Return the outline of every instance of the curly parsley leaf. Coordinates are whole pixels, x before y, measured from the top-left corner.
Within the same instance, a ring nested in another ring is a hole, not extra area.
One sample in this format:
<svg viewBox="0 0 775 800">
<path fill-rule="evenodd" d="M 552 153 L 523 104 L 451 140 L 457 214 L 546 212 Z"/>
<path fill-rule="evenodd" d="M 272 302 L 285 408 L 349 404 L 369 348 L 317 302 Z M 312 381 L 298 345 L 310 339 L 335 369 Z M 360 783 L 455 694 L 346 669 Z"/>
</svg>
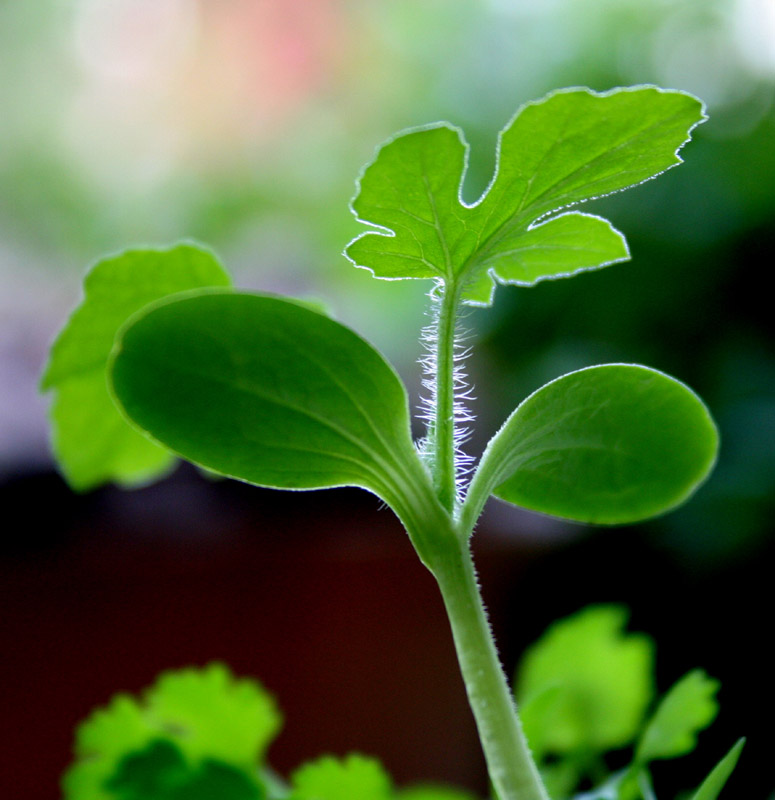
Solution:
<svg viewBox="0 0 775 800">
<path fill-rule="evenodd" d="M 689 94 L 650 87 L 631 87 L 600 94 L 586 89 L 562 90 L 522 106 L 499 136 L 497 169 L 489 188 L 474 205 L 466 205 L 460 195 L 469 150 L 461 131 L 446 122 L 401 134 L 384 145 L 362 174 L 351 209 L 360 221 L 377 229 L 361 234 L 345 250 L 349 260 L 383 278 L 433 278 L 460 289 L 464 301 L 476 305 L 490 305 L 495 283 L 529 285 L 626 260 L 629 255 L 624 238 L 603 219 L 574 212 L 544 219 L 573 205 L 639 184 L 682 162 L 677 153 L 688 140 L 692 129 L 705 119 L 702 102 Z"/>
<path fill-rule="evenodd" d="M 134 800 L 134 787 L 156 781 L 160 785 L 220 785 L 233 787 L 232 795 L 224 791 L 224 800 L 260 798 L 257 770 L 268 745 L 279 730 L 281 718 L 273 698 L 255 681 L 235 678 L 222 664 L 212 664 L 202 669 L 187 669 L 165 673 L 138 700 L 125 694 L 114 697 L 107 707 L 98 709 L 76 729 L 75 759 L 63 778 L 64 800 Z M 252 795 L 246 793 L 248 784 L 256 788 Z"/>
<path fill-rule="evenodd" d="M 261 786 L 245 772 L 213 759 L 207 759 L 199 764 L 194 764 L 186 760 L 178 746 L 166 740 L 155 740 L 142 750 L 124 757 L 111 777 L 104 786 L 116 800 L 217 800 L 262 800 L 265 796 Z"/>
</svg>

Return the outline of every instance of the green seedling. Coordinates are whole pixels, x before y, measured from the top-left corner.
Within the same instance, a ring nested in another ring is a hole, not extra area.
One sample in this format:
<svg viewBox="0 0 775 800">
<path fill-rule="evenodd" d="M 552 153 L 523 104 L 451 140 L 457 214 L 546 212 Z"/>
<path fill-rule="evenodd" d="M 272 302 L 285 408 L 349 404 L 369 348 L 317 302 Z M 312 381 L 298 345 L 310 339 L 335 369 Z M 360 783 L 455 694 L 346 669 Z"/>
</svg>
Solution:
<svg viewBox="0 0 775 800">
<path fill-rule="evenodd" d="M 575 371 L 535 390 L 506 420 L 475 465 L 464 452 L 466 416 L 463 358 L 457 334 L 460 311 L 467 305 L 488 306 L 498 284 L 530 285 L 608 266 L 630 257 L 624 237 L 604 219 L 568 208 L 647 180 L 682 162 L 677 153 L 704 117 L 702 103 L 687 93 L 637 86 L 600 94 L 584 89 L 559 91 L 521 108 L 499 136 L 497 170 L 483 197 L 470 206 L 460 199 L 468 148 L 459 130 L 445 123 L 403 133 L 386 143 L 362 173 L 352 211 L 369 228 L 346 248 L 347 258 L 382 279 L 428 279 L 434 323 L 424 332 L 427 436 L 417 445 L 411 437 L 408 393 L 387 360 L 358 335 L 309 304 L 272 295 L 236 292 L 212 253 L 188 243 L 165 250 L 132 251 L 98 262 L 85 281 L 85 299 L 55 343 L 42 385 L 54 391 L 54 447 L 71 485 L 82 490 L 109 480 L 129 485 L 146 482 L 169 469 L 174 454 L 215 473 L 265 487 L 298 490 L 357 485 L 377 495 L 399 516 L 422 562 L 436 578 L 448 613 L 459 661 L 494 788 L 500 800 L 546 800 L 548 794 L 528 746 L 485 616 L 468 542 L 490 496 L 535 511 L 583 523 L 630 524 L 668 511 L 687 499 L 709 474 L 717 454 L 717 431 L 705 405 L 686 385 L 654 369 L 634 364 L 608 364 Z M 176 762 L 175 752 L 155 749 L 148 757 Z"/>
</svg>

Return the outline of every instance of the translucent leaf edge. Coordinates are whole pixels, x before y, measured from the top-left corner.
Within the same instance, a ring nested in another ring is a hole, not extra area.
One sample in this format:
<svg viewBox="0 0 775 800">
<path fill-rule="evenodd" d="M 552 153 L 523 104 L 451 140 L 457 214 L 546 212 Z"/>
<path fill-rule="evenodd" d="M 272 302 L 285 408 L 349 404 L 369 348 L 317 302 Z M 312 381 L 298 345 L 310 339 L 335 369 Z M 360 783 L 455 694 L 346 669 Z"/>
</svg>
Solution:
<svg viewBox="0 0 775 800">
<path fill-rule="evenodd" d="M 502 156 L 502 143 L 505 135 L 526 108 L 543 105 L 557 95 L 582 92 L 594 97 L 603 98 L 623 93 L 633 93 L 645 90 L 654 90 L 661 94 L 681 95 L 699 103 L 699 117 L 688 129 L 684 139 L 674 152 L 674 162 L 653 175 L 620 188 L 556 207 L 536 217 L 526 229 L 529 230 L 542 222 L 547 222 L 578 205 L 625 191 L 654 179 L 684 162 L 679 152 L 691 141 L 694 129 L 708 120 L 706 103 L 694 94 L 684 90 L 663 88 L 654 84 L 646 83 L 614 88 L 600 92 L 584 86 L 574 86 L 553 90 L 539 98 L 522 103 L 498 133 L 495 148 L 495 164 L 492 176 L 480 196 L 471 203 L 466 203 L 461 195 L 469 166 L 470 146 L 461 127 L 444 120 L 403 129 L 376 146 L 373 157 L 361 168 L 356 179 L 356 190 L 349 202 L 349 209 L 358 223 L 366 225 L 368 229 L 355 236 L 346 246 L 342 254 L 355 268 L 367 270 L 378 280 L 396 281 L 401 280 L 430 280 L 421 276 L 387 277 L 376 275 L 372 268 L 359 263 L 347 253 L 352 244 L 369 235 L 379 235 L 392 239 L 397 235 L 390 228 L 362 219 L 354 208 L 354 204 L 361 192 L 363 178 L 367 170 L 376 163 L 383 148 L 400 138 L 412 134 L 444 127 L 456 133 L 464 149 L 461 179 L 458 187 L 457 198 L 463 208 L 470 209 L 476 208 L 484 201 L 499 178 Z M 488 302 L 463 300 L 464 304 L 473 307 L 491 307 L 497 285 L 513 285 L 532 286 L 542 281 L 571 277 L 628 260 L 623 258 L 593 267 L 581 268 L 564 274 L 540 278 L 532 282 L 504 281 L 498 279 L 491 269 L 486 270 L 493 283 Z M 598 217 L 607 222 L 615 232 L 620 233 L 607 219 Z"/>
</svg>

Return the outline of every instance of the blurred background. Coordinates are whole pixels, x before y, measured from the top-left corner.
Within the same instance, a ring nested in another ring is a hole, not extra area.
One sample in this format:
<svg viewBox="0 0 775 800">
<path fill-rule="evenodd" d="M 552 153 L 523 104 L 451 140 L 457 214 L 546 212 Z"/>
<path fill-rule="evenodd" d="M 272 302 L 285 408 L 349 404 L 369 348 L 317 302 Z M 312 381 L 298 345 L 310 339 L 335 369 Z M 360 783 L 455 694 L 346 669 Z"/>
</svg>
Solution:
<svg viewBox="0 0 775 800">
<path fill-rule="evenodd" d="M 468 447 L 475 454 L 524 395 L 565 371 L 604 361 L 642 362 L 673 374 L 703 395 L 721 428 L 723 445 L 717 471 L 687 507 L 637 529 L 597 530 L 567 525 L 499 505 L 489 509 L 475 538 L 483 588 L 507 670 L 550 621 L 592 602 L 625 602 L 632 609 L 631 626 L 657 638 L 659 686 L 663 689 L 692 667 L 701 666 L 723 681 L 720 718 L 684 767 L 665 766 L 656 779 L 690 789 L 740 734 L 750 738 L 728 796 L 769 797 L 775 692 L 772 682 L 775 444 L 775 377 L 772 299 L 763 282 L 775 259 L 775 0 L 40 0 L 24 3 L 0 1 L 0 501 L 5 518 L 0 565 L 0 675 L 7 742 L 0 752 L 5 795 L 33 800 L 58 797 L 58 777 L 69 761 L 73 725 L 114 692 L 143 688 L 160 669 L 220 659 L 266 683 L 286 710 L 286 728 L 270 754 L 280 772 L 323 752 L 359 751 L 379 756 L 400 782 L 434 779 L 486 792 L 484 768 L 436 589 L 392 517 L 367 494 L 348 491 L 286 495 L 205 479 L 183 466 L 162 484 L 129 493 L 112 487 L 75 496 L 58 477 L 47 447 L 46 408 L 36 386 L 49 343 L 77 301 L 85 267 L 108 251 L 191 238 L 213 246 L 240 286 L 318 298 L 391 358 L 418 401 L 417 332 L 425 322 L 426 283 L 377 281 L 339 255 L 359 229 L 347 208 L 358 172 L 379 143 L 399 129 L 445 119 L 462 126 L 473 150 L 463 196 L 473 201 L 491 178 L 496 134 L 521 103 L 561 86 L 586 85 L 598 90 L 641 82 L 688 90 L 705 99 L 710 117 L 683 152 L 686 164 L 652 182 L 584 207 L 608 217 L 629 239 L 633 262 L 531 289 L 500 288 L 493 309 L 471 311 L 465 323 L 476 333 L 470 371 L 476 386 L 477 435 Z"/>
</svg>

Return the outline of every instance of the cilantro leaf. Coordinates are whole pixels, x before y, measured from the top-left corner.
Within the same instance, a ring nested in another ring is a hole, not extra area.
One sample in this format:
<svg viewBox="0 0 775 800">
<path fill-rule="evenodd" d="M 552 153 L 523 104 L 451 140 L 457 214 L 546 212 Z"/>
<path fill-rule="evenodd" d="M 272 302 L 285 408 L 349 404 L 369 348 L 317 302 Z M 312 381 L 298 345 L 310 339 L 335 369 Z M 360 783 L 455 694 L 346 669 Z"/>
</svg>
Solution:
<svg viewBox="0 0 775 800">
<path fill-rule="evenodd" d="M 41 382 L 42 390 L 54 390 L 54 399 L 51 412 L 53 447 L 64 476 L 73 488 L 83 491 L 109 481 L 127 485 L 143 483 L 167 471 L 174 460 L 168 451 L 151 442 L 128 425 L 114 406 L 107 389 L 106 367 L 116 334 L 129 317 L 151 302 L 171 294 L 204 287 L 230 285 L 229 277 L 211 252 L 193 244 L 183 243 L 164 249 L 131 250 L 103 259 L 92 268 L 84 280 L 84 298 L 54 342 Z"/>
<path fill-rule="evenodd" d="M 470 304 L 490 305 L 495 282 L 530 285 L 540 280 L 563 277 L 625 260 L 629 255 L 622 236 L 603 220 L 574 213 L 537 225 L 538 221 L 561 209 L 641 183 L 682 162 L 677 151 L 687 142 L 691 129 L 704 120 L 703 105 L 689 94 L 650 87 L 632 87 L 599 94 L 586 89 L 561 90 L 521 107 L 499 137 L 497 171 L 486 193 L 472 206 L 459 197 L 469 149 L 459 129 L 444 123 L 408 132 L 387 142 L 361 176 L 352 209 L 360 221 L 375 228 L 351 242 L 345 253 L 352 262 L 383 278 L 434 278 L 461 289 L 463 299 Z"/>
<path fill-rule="evenodd" d="M 291 777 L 292 792 L 289 800 L 370 800 L 392 800 L 392 782 L 378 760 L 351 753 L 342 760 L 331 756 L 324 756 L 297 769 Z"/>
<path fill-rule="evenodd" d="M 636 762 L 644 763 L 657 759 L 673 758 L 691 752 L 696 746 L 696 734 L 709 725 L 718 713 L 718 704 L 715 697 L 720 684 L 701 670 L 694 670 L 686 675 L 673 686 L 662 699 L 646 727 L 637 746 L 635 758 Z"/>
<path fill-rule="evenodd" d="M 76 759 L 63 776 L 62 785 L 65 800 L 112 800 L 111 795 L 106 792 L 104 786 L 125 756 L 139 751 L 148 746 L 160 733 L 147 717 L 143 709 L 131 696 L 121 694 L 114 697 L 106 707 L 95 710 L 87 720 L 77 727 L 75 741 L 75 753 Z"/>
<path fill-rule="evenodd" d="M 156 780 L 152 774 L 168 773 L 169 781 L 208 785 L 214 780 L 237 787 L 247 785 L 237 772 L 257 787 L 256 771 L 268 745 L 279 729 L 281 720 L 273 699 L 258 683 L 245 679 L 235 679 L 224 665 L 212 664 L 202 669 L 187 669 L 165 673 L 139 699 L 117 694 L 105 708 L 97 709 L 76 731 L 75 760 L 63 777 L 64 800 L 116 800 L 116 793 L 106 788 L 113 779 L 128 791 L 140 780 Z M 234 793 L 234 800 L 250 797 L 244 793 Z M 187 765 L 185 774 L 181 773 L 180 760 Z"/>
<path fill-rule="evenodd" d="M 548 754 L 599 753 L 626 745 L 635 738 L 652 694 L 653 644 L 649 638 L 641 634 L 623 633 L 627 614 L 624 608 L 616 606 L 591 606 L 551 626 L 541 639 L 527 650 L 519 666 L 516 684 L 516 693 L 527 738 L 538 759 Z"/>
</svg>

